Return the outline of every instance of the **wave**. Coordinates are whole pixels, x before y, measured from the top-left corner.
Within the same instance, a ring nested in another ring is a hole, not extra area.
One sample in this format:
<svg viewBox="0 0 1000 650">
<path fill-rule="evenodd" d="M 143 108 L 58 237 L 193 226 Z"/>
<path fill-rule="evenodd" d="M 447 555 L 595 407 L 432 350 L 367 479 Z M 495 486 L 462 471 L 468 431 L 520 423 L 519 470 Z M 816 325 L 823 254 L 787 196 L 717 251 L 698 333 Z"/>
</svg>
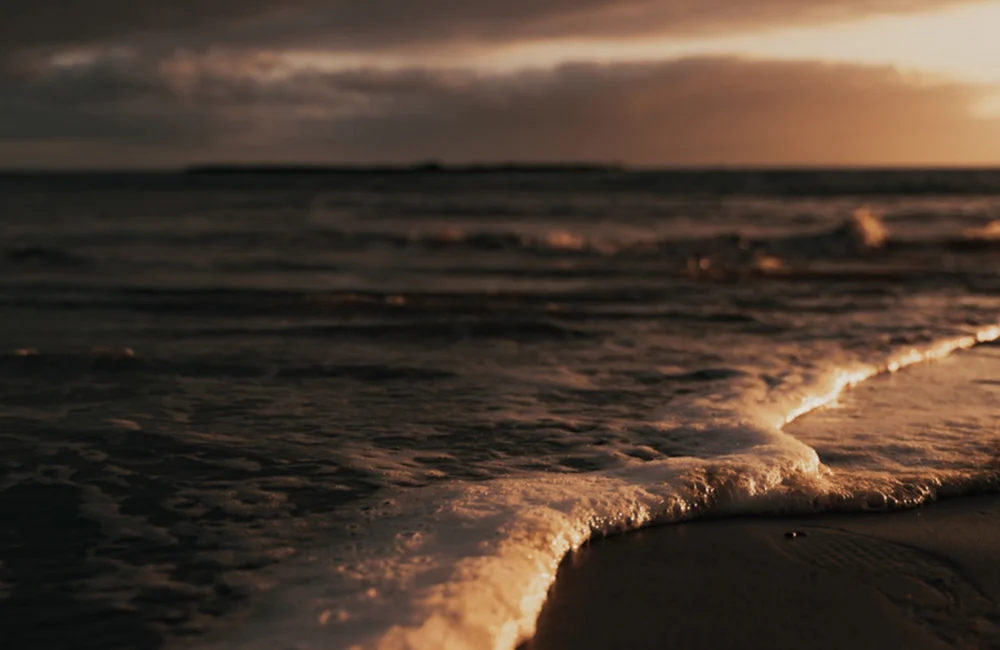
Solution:
<svg viewBox="0 0 1000 650">
<path fill-rule="evenodd" d="M 103 233 L 65 242 L 64 246 L 24 246 L 7 249 L 0 262 L 17 270 L 34 268 L 68 272 L 80 270 L 114 272 L 169 268 L 173 274 L 186 270 L 199 275 L 208 273 L 237 282 L 247 274 L 314 280 L 339 275 L 353 276 L 355 255 L 387 251 L 406 253 L 396 258 L 395 265 L 415 274 L 518 279 L 597 279 L 695 275 L 701 277 L 735 273 L 750 277 L 796 277 L 800 273 L 813 273 L 819 268 L 865 265 L 866 271 L 914 273 L 917 269 L 961 267 L 961 254 L 975 255 L 1000 248 L 1000 224 L 967 229 L 963 234 L 913 237 L 901 225 L 899 234 L 890 230 L 876 211 L 863 206 L 829 228 L 755 236 L 733 231 L 706 235 L 662 235 L 662 230 L 625 236 L 598 229 L 504 230 L 481 231 L 455 227 L 436 230 L 429 226 L 413 232 L 299 228 L 275 231 L 171 233 Z M 157 253 L 139 261 L 128 252 L 141 246 Z M 91 246 L 103 250 L 100 255 L 78 252 Z M 232 250 L 244 251 L 234 259 Z"/>
<path fill-rule="evenodd" d="M 461 187 L 467 191 L 480 193 L 493 189 L 500 191 L 523 188 L 530 189 L 644 193 L 656 196 L 767 196 L 771 197 L 888 196 L 956 196 L 1000 194 L 1000 171 L 993 169 L 770 169 L 617 170 L 598 173 L 584 165 L 575 173 L 529 173 L 536 166 L 526 165 L 507 170 L 497 169 L 492 173 L 466 174 L 415 173 L 386 175 L 375 170 L 355 170 L 351 173 L 266 174 L 254 176 L 252 186 L 259 190 L 366 191 L 396 195 L 408 192 L 426 192 L 428 187 Z M 180 173 L 53 173 L 46 172 L 8 173 L 0 174 L 0 185 L 51 189 L 54 183 L 69 190 L 110 191 L 117 193 L 158 190 L 166 192 L 235 190 L 244 191 L 248 188 L 248 177 L 238 174 L 193 175 Z"/>
<path fill-rule="evenodd" d="M 891 231 L 879 213 L 869 207 L 860 207 L 833 227 L 822 230 L 766 236 L 748 236 L 738 232 L 724 232 L 716 235 L 693 237 L 654 237 L 620 238 L 562 229 L 536 233 L 466 231 L 458 228 L 443 231 L 405 236 L 370 233 L 338 233 L 343 240 L 362 245 L 376 243 L 431 251 L 462 250 L 521 253 L 541 257 L 597 258 L 610 262 L 650 261 L 673 262 L 680 267 L 707 262 L 714 267 L 751 268 L 770 270 L 785 268 L 786 263 L 793 265 L 856 260 L 890 261 L 893 253 L 920 252 L 950 253 L 991 249 L 1000 245 L 1000 222 L 993 222 L 981 228 L 968 228 L 962 236 L 943 235 L 924 238 L 909 237 L 905 230 L 898 236 Z"/>
<path fill-rule="evenodd" d="M 662 303 L 682 295 L 686 290 L 665 280 L 656 286 L 612 288 L 592 287 L 541 290 L 415 291 L 325 291 L 257 289 L 221 286 L 207 287 L 88 287 L 70 284 L 23 285 L 0 294 L 0 305 L 11 307 L 45 308 L 57 310 L 117 310 L 158 314 L 181 314 L 241 319 L 241 331 L 323 334 L 342 326 L 343 333 L 388 332 L 414 336 L 437 327 L 443 331 L 500 332 L 506 327 L 513 331 L 534 329 L 556 333 L 556 328 L 576 322 L 626 320 L 652 318 L 675 321 L 757 323 L 752 313 L 693 305 L 690 309 L 662 307 Z M 273 321 L 245 321 L 252 316 L 279 318 L 308 317 L 325 319 L 316 325 L 274 327 Z M 204 328 L 203 335 L 236 331 L 223 328 Z"/>
<path fill-rule="evenodd" d="M 620 533 L 645 526 L 707 516 L 907 508 L 948 493 L 1000 487 L 1000 466 L 970 467 L 950 473 L 903 480 L 875 473 L 863 482 L 837 475 L 824 465 L 816 451 L 783 429 L 802 416 L 834 402 L 847 390 L 870 379 L 1000 340 L 1000 326 L 990 326 L 956 337 L 898 349 L 878 361 L 831 368 L 811 378 L 807 375 L 735 401 L 702 404 L 692 429 L 725 441 L 730 451 L 708 459 L 691 456 L 645 460 L 630 455 L 600 472 L 532 476 L 446 485 L 372 504 L 371 519 L 353 543 L 313 554 L 312 561 L 281 568 L 280 584 L 263 610 L 237 635 L 219 643 L 250 648 L 272 647 L 276 640 L 302 648 L 341 647 L 382 649 L 509 650 L 533 633 L 535 621 L 563 556 L 595 537 Z M 705 380 L 732 375 L 727 369 L 684 380 Z"/>
<path fill-rule="evenodd" d="M 5 265 L 17 268 L 26 267 L 36 267 L 79 270 L 91 266 L 94 261 L 82 256 L 63 249 L 40 246 L 18 246 L 5 249 L 0 259 Z"/>
<path fill-rule="evenodd" d="M 146 358 L 139 356 L 130 348 L 96 348 L 86 353 L 48 353 L 34 349 L 21 349 L 9 355 L 0 355 L 0 378 L 23 378 L 32 377 L 48 381 L 66 381 L 84 378 L 109 380 L 115 378 L 123 379 L 133 374 L 156 375 L 167 377 L 228 378 L 255 378 L 267 376 L 269 370 L 258 366 L 199 361 L 195 359 L 181 360 Z"/>
<path fill-rule="evenodd" d="M 964 236 L 938 236 L 924 239 L 894 236 L 876 210 L 862 206 L 831 228 L 767 236 L 749 236 L 736 231 L 704 236 L 640 236 L 622 237 L 595 231 L 556 229 L 538 232 L 508 231 L 478 231 L 454 227 L 441 230 L 414 233 L 325 230 L 278 236 L 289 239 L 282 246 L 302 251 L 321 250 L 327 253 L 387 248 L 436 254 L 469 252 L 517 254 L 536 258 L 621 265 L 638 262 L 655 262 L 680 269 L 706 263 L 717 268 L 752 268 L 770 270 L 819 262 L 835 262 L 861 259 L 886 261 L 891 254 L 912 251 L 951 253 L 992 248 L 1000 241 L 1000 225 L 967 230 Z M 322 270 L 329 264 L 297 261 L 286 265 L 270 262 L 275 270 L 302 271 Z M 560 269 L 547 268 L 542 272 L 552 272 Z"/>
<path fill-rule="evenodd" d="M 637 192 L 644 191 L 661 195 L 750 196 L 777 197 L 903 196 L 980 196 L 1000 193 L 1000 171 L 992 169 L 907 170 L 903 169 L 865 170 L 838 169 L 794 170 L 700 170 L 669 172 L 637 172 L 603 180 L 606 187 Z"/>
<path fill-rule="evenodd" d="M 49 381 L 88 378 L 110 379 L 127 377 L 134 374 L 151 375 L 173 378 L 225 378 L 258 379 L 273 377 L 280 380 L 340 379 L 372 383 L 401 381 L 422 382 L 455 379 L 460 375 L 450 371 L 428 367 L 416 367 L 381 364 L 338 364 L 274 367 L 248 364 L 209 362 L 196 359 L 178 359 L 146 358 L 139 356 L 130 348 L 95 348 L 87 353 L 44 353 L 36 349 L 19 349 L 8 355 L 0 355 L 0 378 L 33 377 Z"/>
</svg>

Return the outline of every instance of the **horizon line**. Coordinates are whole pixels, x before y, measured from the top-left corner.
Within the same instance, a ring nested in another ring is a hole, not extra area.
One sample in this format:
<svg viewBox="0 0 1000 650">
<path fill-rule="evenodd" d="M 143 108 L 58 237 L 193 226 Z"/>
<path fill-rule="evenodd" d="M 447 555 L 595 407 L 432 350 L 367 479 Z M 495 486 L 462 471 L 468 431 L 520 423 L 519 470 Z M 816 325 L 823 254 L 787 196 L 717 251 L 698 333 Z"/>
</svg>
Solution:
<svg viewBox="0 0 1000 650">
<path fill-rule="evenodd" d="M 254 175 L 283 174 L 394 173 L 425 174 L 478 173 L 587 173 L 738 173 L 771 172 L 917 172 L 926 171 L 951 172 L 1000 172 L 1000 162 L 984 164 L 932 164 L 928 163 L 846 164 L 802 163 L 771 164 L 631 165 L 613 162 L 575 161 L 559 162 L 530 162 L 520 161 L 453 163 L 425 161 L 410 163 L 329 163 L 265 162 L 243 163 L 215 162 L 173 166 L 129 167 L 7 167 L 0 165 L 0 175 L 100 174 L 143 175 Z"/>
</svg>

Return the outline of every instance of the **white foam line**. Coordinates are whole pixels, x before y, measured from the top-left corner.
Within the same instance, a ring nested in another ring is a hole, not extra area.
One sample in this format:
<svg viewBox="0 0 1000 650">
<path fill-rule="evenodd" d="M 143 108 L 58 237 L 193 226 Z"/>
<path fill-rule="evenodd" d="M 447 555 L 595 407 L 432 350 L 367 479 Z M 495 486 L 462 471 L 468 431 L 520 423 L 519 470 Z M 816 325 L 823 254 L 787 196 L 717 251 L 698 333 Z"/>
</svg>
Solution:
<svg viewBox="0 0 1000 650">
<path fill-rule="evenodd" d="M 440 571 L 414 572 L 401 593 L 406 598 L 402 610 L 384 611 L 367 621 L 364 614 L 339 609 L 335 598 L 326 609 L 305 608 L 290 617 L 281 633 L 295 638 L 303 650 L 336 647 L 370 650 L 510 650 L 534 633 L 538 616 L 562 559 L 596 533 L 640 528 L 670 512 L 672 521 L 690 517 L 694 496 L 676 492 L 677 479 L 695 467 L 679 458 L 642 466 L 641 471 L 656 480 L 641 479 L 638 475 L 614 477 L 554 476 L 525 483 L 516 479 L 471 487 L 467 492 L 425 501 L 438 517 L 435 531 L 412 551 L 429 561 L 442 557 L 441 548 L 452 548 L 455 533 L 463 544 L 471 533 L 472 547 L 460 547 L 456 563 L 448 568 L 449 579 L 442 581 Z M 860 364 L 835 370 L 825 384 L 780 413 L 761 433 L 775 433 L 785 424 L 837 400 L 847 390 L 874 376 L 894 373 L 912 365 L 942 359 L 955 352 L 1000 339 L 1000 326 L 991 326 L 968 335 L 896 352 L 880 363 Z M 743 487 L 747 496 L 766 494 L 776 482 L 767 479 L 776 473 L 768 470 Z M 240 647 L 271 648 L 275 633 L 273 621 L 268 623 L 270 634 L 240 643 Z M 285 600 L 293 603 L 316 602 L 308 584 L 300 596 L 286 593 Z M 511 512 L 518 512 L 517 521 L 497 529 L 494 524 Z M 337 633 L 353 620 L 359 625 L 345 638 Z M 480 514 L 479 524 L 462 516 L 464 508 Z M 403 575 L 416 567 L 403 562 L 393 570 Z M 814 468 L 804 460 L 798 468 L 809 472 Z M 481 526 L 477 534 L 469 529 L 470 523 Z M 442 502 L 450 504 L 445 510 L 431 504 Z M 809 460 L 819 463 L 815 451 Z"/>
<path fill-rule="evenodd" d="M 995 325 L 983 329 L 974 334 L 940 342 L 922 349 L 914 347 L 907 351 L 894 355 L 881 365 L 869 365 L 840 369 L 834 374 L 831 387 L 822 393 L 803 398 L 801 404 L 789 412 L 785 417 L 782 425 L 786 425 L 811 412 L 835 402 L 847 390 L 869 379 L 880 375 L 894 373 L 913 365 L 940 360 L 959 350 L 967 350 L 981 344 L 997 341 L 1000 337 L 1000 326 Z"/>
<path fill-rule="evenodd" d="M 550 508 L 540 508 L 537 517 L 532 517 L 528 508 L 523 515 L 539 524 L 531 530 L 544 543 L 527 545 L 517 536 L 500 543 L 493 555 L 461 561 L 456 574 L 466 577 L 464 584 L 441 585 L 422 599 L 425 606 L 423 621 L 411 626 L 398 626 L 377 637 L 374 643 L 356 646 L 381 650 L 422 650 L 430 647 L 458 650 L 481 648 L 489 650 L 510 650 L 521 640 L 530 637 L 559 565 L 567 554 L 580 546 L 595 533 L 612 527 Z M 875 376 L 897 372 L 912 365 L 942 359 L 957 351 L 1000 339 L 1000 326 L 991 326 L 972 334 L 898 352 L 879 364 L 870 364 L 836 370 L 827 389 L 806 397 L 777 423 L 779 427 L 837 400 L 843 392 Z M 627 498 L 624 503 L 606 502 L 597 507 L 600 512 L 609 513 L 633 510 L 627 529 L 641 528 L 654 518 L 653 503 L 634 503 L 630 509 Z M 613 479 L 607 484 L 589 491 L 581 487 L 580 491 L 607 495 L 621 489 L 624 493 L 636 485 L 616 484 Z"/>
</svg>

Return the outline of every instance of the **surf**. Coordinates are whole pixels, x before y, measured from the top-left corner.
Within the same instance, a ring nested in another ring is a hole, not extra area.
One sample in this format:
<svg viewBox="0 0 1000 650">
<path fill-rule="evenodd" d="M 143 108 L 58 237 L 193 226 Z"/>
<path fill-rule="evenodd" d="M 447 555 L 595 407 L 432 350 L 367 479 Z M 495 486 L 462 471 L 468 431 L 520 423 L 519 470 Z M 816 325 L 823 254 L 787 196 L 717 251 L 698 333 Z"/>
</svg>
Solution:
<svg viewBox="0 0 1000 650">
<path fill-rule="evenodd" d="M 683 457 L 645 462 L 627 459 L 602 472 L 503 479 L 424 490 L 416 499 L 394 498 L 361 534 L 365 541 L 315 555 L 312 562 L 282 569 L 282 587 L 259 624 L 252 624 L 236 640 L 241 647 L 264 648 L 275 638 L 294 639 L 299 648 L 342 647 L 384 650 L 482 650 L 510 650 L 530 635 L 562 558 L 596 537 L 620 534 L 651 525 L 722 516 L 907 508 L 938 496 L 934 489 L 873 498 L 873 485 L 847 485 L 822 461 L 816 450 L 787 431 L 791 425 L 830 405 L 865 382 L 1000 340 L 1000 326 L 987 326 L 963 335 L 896 350 L 877 361 L 828 368 L 819 379 L 797 386 L 782 386 L 764 395 L 749 396 L 737 409 L 707 417 L 703 429 L 728 440 L 732 452 L 707 459 Z M 996 477 L 986 472 L 964 488 L 987 485 Z"/>
</svg>

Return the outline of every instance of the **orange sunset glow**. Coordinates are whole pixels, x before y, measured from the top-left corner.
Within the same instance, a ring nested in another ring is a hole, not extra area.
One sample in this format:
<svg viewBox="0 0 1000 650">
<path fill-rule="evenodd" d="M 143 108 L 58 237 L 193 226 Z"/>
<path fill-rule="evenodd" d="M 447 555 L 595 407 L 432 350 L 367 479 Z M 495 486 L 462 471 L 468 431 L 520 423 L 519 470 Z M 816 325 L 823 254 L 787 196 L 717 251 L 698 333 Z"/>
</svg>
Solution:
<svg viewBox="0 0 1000 650">
<path fill-rule="evenodd" d="M 111 2 L 77 3 L 78 30 L 61 24 L 46 32 L 47 14 L 28 8 L 0 29 L 0 90 L 4 97 L 0 126 L 0 165 L 17 166 L 175 165 L 203 161 L 405 162 L 427 158 L 455 161 L 605 159 L 636 165 L 978 165 L 1000 163 L 1000 38 L 1000 2 L 870 1 L 826 0 L 808 5 L 782 0 L 692 2 L 687 0 L 578 1 L 547 4 L 436 3 L 431 5 L 385 1 L 369 11 L 351 3 L 302 0 L 288 5 L 263 1 L 248 3 L 207 3 L 204 10 L 189 13 L 180 5 L 150 13 L 139 7 L 107 17 Z"/>
<path fill-rule="evenodd" d="M 0 650 L 1000 650 L 1000 0 L 0 0 Z"/>
</svg>

